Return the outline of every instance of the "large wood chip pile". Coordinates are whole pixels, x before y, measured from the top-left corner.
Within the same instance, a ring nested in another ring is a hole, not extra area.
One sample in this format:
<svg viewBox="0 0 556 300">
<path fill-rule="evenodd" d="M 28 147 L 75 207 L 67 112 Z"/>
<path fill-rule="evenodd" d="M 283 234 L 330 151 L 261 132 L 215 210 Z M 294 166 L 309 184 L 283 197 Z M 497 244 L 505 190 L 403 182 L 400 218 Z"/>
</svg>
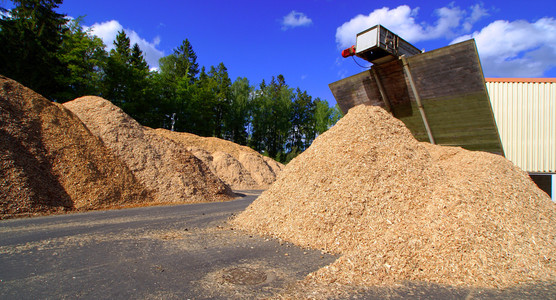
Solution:
<svg viewBox="0 0 556 300">
<path fill-rule="evenodd" d="M 283 167 L 283 165 L 268 157 L 263 156 L 251 148 L 244 146 L 225 140 L 213 137 L 201 137 L 190 133 L 174 132 L 163 129 L 157 129 L 154 131 L 163 136 L 181 144 L 209 166 L 213 172 L 225 182 L 235 189 L 263 189 L 267 188 L 276 180 L 277 176 Z"/>
<path fill-rule="evenodd" d="M 231 199 L 234 195 L 230 188 L 211 172 L 205 164 L 182 146 L 157 134 L 153 130 L 145 128 L 119 108 L 103 98 L 92 96 L 86 96 L 68 102 L 63 105 L 77 115 L 93 134 L 97 135 L 129 168 L 135 175 L 148 189 L 152 191 L 157 203 L 185 203 L 223 201 Z"/>
<path fill-rule="evenodd" d="M 407 280 L 425 281 L 450 285 L 488 287 L 505 287 L 538 280 L 556 280 L 556 207 L 549 197 L 534 185 L 529 176 L 503 157 L 488 153 L 468 151 L 460 148 L 436 146 L 416 141 L 404 124 L 379 107 L 356 106 L 332 128 L 317 138 L 309 148 L 286 166 L 278 180 L 241 214 L 233 222 L 235 226 L 258 234 L 274 236 L 300 245 L 343 255 L 334 263 L 309 275 L 307 281 L 370 285 L 391 284 Z"/>
<path fill-rule="evenodd" d="M 0 218 L 59 212 L 77 209 L 81 210 L 96 209 L 149 201 L 150 197 L 143 185 L 137 181 L 125 164 L 112 155 L 100 140 L 90 133 L 78 118 L 59 104 L 53 103 L 33 91 L 10 79 L 0 76 L 0 201 L 1 205 Z"/>
<path fill-rule="evenodd" d="M 229 154 L 221 151 L 216 151 L 211 155 L 212 157 L 210 164 L 214 170 L 215 174 L 217 174 L 223 181 L 227 183 L 231 186 L 237 189 L 247 189 L 259 186 L 257 182 L 252 178 L 251 174 L 239 161 Z"/>
</svg>

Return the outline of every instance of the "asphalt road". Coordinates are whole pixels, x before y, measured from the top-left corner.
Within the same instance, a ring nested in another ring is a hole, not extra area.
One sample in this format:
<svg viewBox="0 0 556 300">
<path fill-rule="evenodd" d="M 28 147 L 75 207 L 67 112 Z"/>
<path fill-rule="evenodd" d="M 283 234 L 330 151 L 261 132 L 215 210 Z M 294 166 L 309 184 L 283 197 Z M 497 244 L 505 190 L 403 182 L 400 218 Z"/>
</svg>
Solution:
<svg viewBox="0 0 556 300">
<path fill-rule="evenodd" d="M 251 203 L 260 192 L 255 191 L 243 198 L 229 202 L 152 207 L 82 213 L 23 219 L 7 220 L 0 222 L 0 298 L 5 299 L 183 299 L 195 299 L 210 298 L 216 299 L 268 297 L 282 290 L 308 273 L 332 262 L 335 258 L 316 251 L 306 250 L 275 240 L 252 236 L 231 228 L 227 223 L 228 218 L 241 211 Z"/>
<path fill-rule="evenodd" d="M 323 297 L 327 287 L 299 292 L 296 282 L 317 269 L 334 261 L 336 257 L 275 240 L 252 236 L 229 226 L 227 220 L 247 207 L 261 191 L 238 191 L 245 194 L 243 198 L 228 202 L 137 208 L 0 221 L 0 299 L 234 299 L 277 298 L 281 295 L 297 295 Z M 556 299 L 556 284 L 546 283 L 501 291 L 466 289 L 410 282 L 394 287 L 371 288 L 360 290 L 347 288 L 328 295 L 333 298 L 440 299 L 501 298 Z"/>
</svg>

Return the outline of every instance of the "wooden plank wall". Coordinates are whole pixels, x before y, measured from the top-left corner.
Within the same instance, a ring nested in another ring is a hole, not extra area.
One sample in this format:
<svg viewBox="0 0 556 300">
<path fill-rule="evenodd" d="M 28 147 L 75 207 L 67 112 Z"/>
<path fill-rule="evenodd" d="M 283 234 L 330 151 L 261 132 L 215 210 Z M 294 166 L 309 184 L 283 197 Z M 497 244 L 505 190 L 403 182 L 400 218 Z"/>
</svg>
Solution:
<svg viewBox="0 0 556 300">
<path fill-rule="evenodd" d="M 487 96 L 487 92 L 479 59 L 475 46 L 474 40 L 469 40 L 464 42 L 435 50 L 407 58 L 416 86 L 422 99 L 443 98 L 459 95 L 483 93 Z"/>
<path fill-rule="evenodd" d="M 373 105 L 384 107 L 384 104 L 381 99 L 379 93 L 376 83 L 371 76 L 370 72 L 368 70 L 352 76 L 330 84 L 329 87 L 333 94 L 340 108 L 344 114 L 347 113 L 350 108 L 360 104 Z"/>
<path fill-rule="evenodd" d="M 442 145 L 459 146 L 471 150 L 480 150 L 495 153 L 504 154 L 488 96 L 479 59 L 473 39 L 464 42 L 414 56 L 407 59 L 433 135 L 437 143 Z M 428 141 L 428 137 L 414 98 L 403 70 L 402 60 L 395 60 L 390 62 L 373 66 L 383 86 L 392 107 L 393 115 L 403 121 L 419 141 Z M 371 71 L 365 71 L 329 85 L 342 111 L 346 112 L 352 107 L 360 104 L 385 106 Z"/>
<path fill-rule="evenodd" d="M 470 40 L 411 57 L 407 59 L 412 76 L 421 99 L 434 137 L 438 144 L 456 146 L 460 146 L 470 150 L 479 150 L 496 153 L 503 154 L 502 147 L 491 106 L 474 40 Z"/>
</svg>

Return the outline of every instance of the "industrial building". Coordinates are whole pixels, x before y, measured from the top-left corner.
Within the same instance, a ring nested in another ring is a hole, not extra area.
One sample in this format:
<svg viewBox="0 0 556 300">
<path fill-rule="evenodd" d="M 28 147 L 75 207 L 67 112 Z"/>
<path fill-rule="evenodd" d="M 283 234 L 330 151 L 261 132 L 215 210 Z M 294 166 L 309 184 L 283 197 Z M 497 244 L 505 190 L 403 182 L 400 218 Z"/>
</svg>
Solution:
<svg viewBox="0 0 556 300">
<path fill-rule="evenodd" d="M 528 172 L 537 185 L 551 196 L 553 200 L 556 199 L 556 78 L 485 78 L 487 88 L 492 106 L 492 108 L 505 156 L 523 170 Z"/>
<path fill-rule="evenodd" d="M 373 67 L 360 73 L 329 84 L 340 109 L 345 113 L 351 108 L 360 104 L 381 106 L 404 123 L 417 140 L 448 146 L 459 146 L 469 150 L 484 151 L 503 155 L 530 175 L 537 185 L 554 199 L 556 195 L 556 78 L 484 78 L 475 41 L 471 39 L 427 52 L 423 52 L 379 24 L 357 34 L 355 45 L 342 51 L 342 57 L 356 56 L 371 63 Z"/>
</svg>

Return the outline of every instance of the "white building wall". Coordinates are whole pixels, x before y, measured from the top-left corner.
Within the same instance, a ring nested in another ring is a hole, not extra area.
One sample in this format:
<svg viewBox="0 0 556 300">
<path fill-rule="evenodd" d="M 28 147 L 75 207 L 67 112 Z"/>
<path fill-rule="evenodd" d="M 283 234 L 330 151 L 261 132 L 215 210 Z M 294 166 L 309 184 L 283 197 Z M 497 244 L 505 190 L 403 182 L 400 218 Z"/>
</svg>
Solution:
<svg viewBox="0 0 556 300">
<path fill-rule="evenodd" d="M 506 157 L 524 170 L 533 173 L 556 173 L 556 78 L 486 78 L 486 84 L 489 94 L 493 111 Z"/>
</svg>

